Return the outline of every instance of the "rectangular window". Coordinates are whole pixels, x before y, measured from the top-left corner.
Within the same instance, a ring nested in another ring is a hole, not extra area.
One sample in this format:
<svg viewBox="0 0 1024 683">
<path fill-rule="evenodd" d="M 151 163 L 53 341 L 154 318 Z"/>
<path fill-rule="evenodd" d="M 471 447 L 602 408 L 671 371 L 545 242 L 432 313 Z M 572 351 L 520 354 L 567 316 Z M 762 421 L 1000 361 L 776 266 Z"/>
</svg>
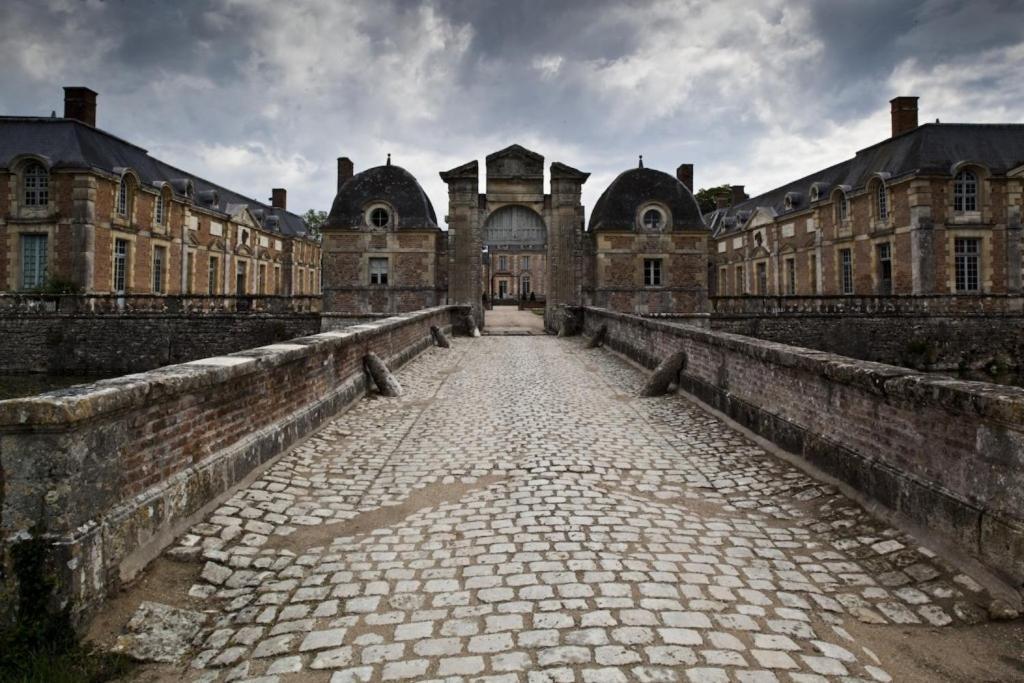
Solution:
<svg viewBox="0 0 1024 683">
<path fill-rule="evenodd" d="M 503 255 L 499 257 L 499 271 L 508 271 L 508 261 L 507 256 Z"/>
<path fill-rule="evenodd" d="M 499 286 L 499 298 L 504 299 L 508 296 L 508 280 L 499 280 L 498 284 Z"/>
<path fill-rule="evenodd" d="M 661 286 L 662 282 L 662 259 L 644 259 L 644 286 Z"/>
<path fill-rule="evenodd" d="M 267 293 L 267 270 L 265 264 L 261 264 L 258 271 L 259 275 L 259 293 L 262 295 Z"/>
<path fill-rule="evenodd" d="M 843 249 L 839 251 L 840 263 L 840 292 L 845 295 L 850 295 L 854 293 L 852 263 L 852 253 L 850 249 Z"/>
<path fill-rule="evenodd" d="M 128 212 L 129 198 L 129 190 L 127 180 L 123 178 L 122 179 L 118 186 L 117 203 L 117 213 L 122 216 L 127 216 Z"/>
<path fill-rule="evenodd" d="M 374 285 L 388 285 L 389 266 L 387 258 L 369 258 L 369 264 L 370 284 Z"/>
<path fill-rule="evenodd" d="M 22 289 L 34 289 L 44 286 L 47 277 L 48 245 L 48 235 L 21 235 L 22 257 L 21 269 L 22 275 Z"/>
<path fill-rule="evenodd" d="M 113 274 L 113 288 L 116 293 L 124 293 L 126 290 L 126 280 L 128 265 L 128 240 L 116 239 L 114 249 Z"/>
<path fill-rule="evenodd" d="M 156 198 L 155 213 L 155 221 L 156 225 L 164 225 L 166 214 L 166 201 L 162 194 Z"/>
<path fill-rule="evenodd" d="M 153 293 L 164 294 L 164 275 L 166 267 L 166 248 L 162 246 L 155 246 L 153 254 Z"/>
<path fill-rule="evenodd" d="M 530 270 L 530 256 L 522 256 L 521 259 L 521 270 L 526 271 Z"/>
<path fill-rule="evenodd" d="M 211 295 L 218 294 L 220 290 L 219 287 L 219 258 L 211 255 L 209 258 L 208 281 L 208 293 Z"/>
<path fill-rule="evenodd" d="M 955 288 L 958 293 L 980 292 L 980 266 L 981 240 L 977 238 L 956 238 L 954 242 L 955 270 Z"/>
<path fill-rule="evenodd" d="M 817 266 L 817 254 L 811 254 L 810 259 L 810 288 L 812 294 L 818 294 Z"/>
<path fill-rule="evenodd" d="M 736 294 L 741 295 L 746 293 L 745 286 L 744 267 L 741 265 L 736 267 Z"/>
<path fill-rule="evenodd" d="M 759 295 L 767 295 L 767 272 L 766 263 L 762 262 L 756 264 L 756 293 Z"/>
<path fill-rule="evenodd" d="M 878 286 L 880 295 L 890 295 L 892 292 L 892 270 L 891 247 L 891 243 L 882 243 L 877 245 L 878 271 Z"/>
<path fill-rule="evenodd" d="M 247 293 L 247 262 L 238 262 L 236 265 L 236 284 L 235 293 L 239 295 Z"/>
<path fill-rule="evenodd" d="M 274 271 L 274 293 L 279 295 L 282 294 L 282 272 L 280 266 L 275 266 Z"/>
<path fill-rule="evenodd" d="M 49 175 L 46 169 L 40 164 L 36 163 L 32 163 L 26 170 L 24 176 L 24 197 L 26 206 L 39 206 L 44 207 L 48 204 L 49 196 Z"/>
<path fill-rule="evenodd" d="M 785 286 L 787 295 L 796 295 L 796 275 L 795 258 L 789 258 L 785 260 L 785 267 L 786 279 Z"/>
<path fill-rule="evenodd" d="M 727 267 L 721 267 L 719 271 L 718 294 L 723 296 L 727 294 Z"/>
<path fill-rule="evenodd" d="M 530 287 L 531 285 L 529 276 L 523 276 L 521 279 L 520 292 L 523 297 L 529 296 L 530 292 Z"/>
</svg>

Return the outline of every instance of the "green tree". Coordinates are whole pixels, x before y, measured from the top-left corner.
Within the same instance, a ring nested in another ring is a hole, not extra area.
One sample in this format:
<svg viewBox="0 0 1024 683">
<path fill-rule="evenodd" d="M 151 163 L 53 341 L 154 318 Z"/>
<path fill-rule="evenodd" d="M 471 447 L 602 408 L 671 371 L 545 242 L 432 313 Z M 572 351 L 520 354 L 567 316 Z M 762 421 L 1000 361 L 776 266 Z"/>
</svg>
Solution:
<svg viewBox="0 0 1024 683">
<path fill-rule="evenodd" d="M 319 235 L 322 227 L 326 220 L 328 215 L 326 211 L 322 211 L 313 209 L 310 209 L 302 215 L 302 217 L 311 233 L 315 235 Z"/>
<path fill-rule="evenodd" d="M 706 214 L 715 210 L 716 206 L 716 197 L 721 194 L 728 194 L 731 198 L 731 186 L 726 184 L 709 188 L 702 188 L 697 191 L 694 196 L 702 212 Z"/>
</svg>

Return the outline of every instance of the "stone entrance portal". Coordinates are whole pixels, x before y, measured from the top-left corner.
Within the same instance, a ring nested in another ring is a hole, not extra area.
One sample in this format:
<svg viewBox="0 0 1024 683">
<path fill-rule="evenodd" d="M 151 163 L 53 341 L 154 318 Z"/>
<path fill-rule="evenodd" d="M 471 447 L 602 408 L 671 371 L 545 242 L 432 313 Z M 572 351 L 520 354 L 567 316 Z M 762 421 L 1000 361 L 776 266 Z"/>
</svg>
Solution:
<svg viewBox="0 0 1024 683">
<path fill-rule="evenodd" d="M 584 211 L 580 199 L 582 185 L 590 175 L 557 162 L 550 165 L 550 193 L 544 193 L 544 157 L 517 144 L 486 157 L 486 192 L 479 194 L 479 166 L 473 161 L 441 174 L 449 189 L 449 208 L 447 218 L 449 230 L 449 299 L 451 303 L 471 306 L 474 319 L 485 325 L 484 300 L 493 301 L 495 297 L 521 297 L 525 289 L 544 299 L 546 328 L 557 329 L 555 313 L 559 305 L 581 303 Z"/>
</svg>

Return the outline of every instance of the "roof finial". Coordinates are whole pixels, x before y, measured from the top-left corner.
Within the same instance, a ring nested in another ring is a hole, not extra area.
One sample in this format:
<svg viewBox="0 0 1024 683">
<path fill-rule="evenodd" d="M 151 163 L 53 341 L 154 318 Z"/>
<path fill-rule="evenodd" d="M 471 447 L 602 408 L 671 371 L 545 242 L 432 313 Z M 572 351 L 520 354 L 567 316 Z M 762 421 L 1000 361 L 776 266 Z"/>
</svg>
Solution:
<svg viewBox="0 0 1024 683">
<path fill-rule="evenodd" d="M 644 168 L 643 161 L 643 156 L 641 153 L 639 156 L 639 168 Z"/>
<path fill-rule="evenodd" d="M 391 155 L 389 152 L 387 155 L 387 166 L 390 166 L 391 164 Z"/>
</svg>

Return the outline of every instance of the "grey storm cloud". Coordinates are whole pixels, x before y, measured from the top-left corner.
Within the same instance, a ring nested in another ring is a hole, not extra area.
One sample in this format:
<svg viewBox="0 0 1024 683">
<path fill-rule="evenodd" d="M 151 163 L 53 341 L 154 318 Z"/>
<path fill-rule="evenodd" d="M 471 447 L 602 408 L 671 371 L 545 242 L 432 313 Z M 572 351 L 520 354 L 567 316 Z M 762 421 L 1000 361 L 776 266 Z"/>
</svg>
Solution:
<svg viewBox="0 0 1024 683">
<path fill-rule="evenodd" d="M 593 174 L 583 199 L 589 207 L 611 179 L 643 154 L 647 165 L 671 172 L 681 162 L 695 163 L 697 185 L 743 184 L 756 193 L 842 159 L 888 134 L 888 100 L 895 95 L 920 95 L 923 120 L 1024 121 L 1024 3 L 1015 0 L 809 1 L 568 0 L 294 1 L 5 0 L 0 9 L 0 113 L 44 115 L 61 108 L 61 85 L 86 85 L 100 92 L 98 125 L 181 167 L 261 199 L 275 186 L 288 187 L 291 209 L 328 209 L 334 193 L 336 156 L 350 155 L 358 169 L 382 163 L 387 153 L 418 177 L 443 216 L 446 190 L 437 173 L 516 142 Z"/>
</svg>

